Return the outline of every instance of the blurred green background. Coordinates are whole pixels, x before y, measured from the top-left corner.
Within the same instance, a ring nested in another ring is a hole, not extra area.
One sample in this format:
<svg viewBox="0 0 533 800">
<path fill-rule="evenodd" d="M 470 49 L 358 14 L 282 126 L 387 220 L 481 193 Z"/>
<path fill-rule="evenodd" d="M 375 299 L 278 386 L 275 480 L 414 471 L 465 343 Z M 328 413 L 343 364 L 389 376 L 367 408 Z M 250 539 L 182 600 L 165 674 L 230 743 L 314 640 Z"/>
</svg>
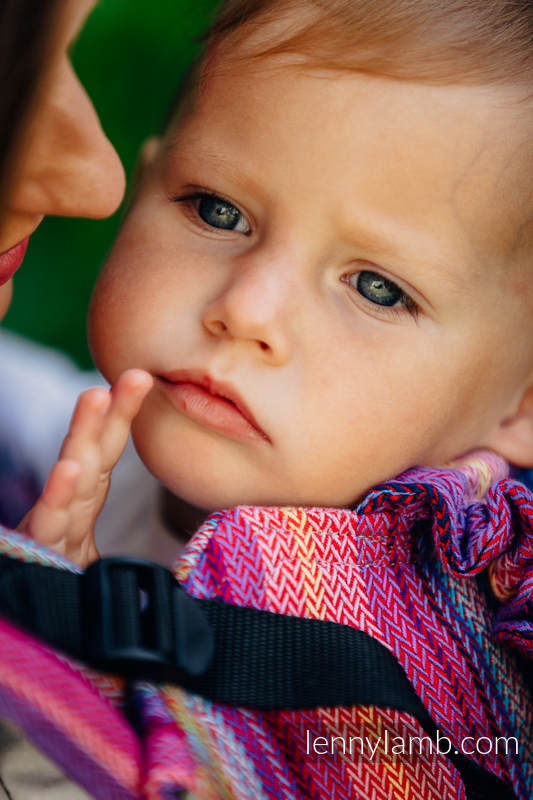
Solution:
<svg viewBox="0 0 533 800">
<path fill-rule="evenodd" d="M 73 63 L 101 118 L 104 128 L 117 149 L 130 177 L 142 141 L 160 128 L 179 82 L 197 49 L 195 42 L 206 26 L 217 3 L 212 0 L 100 0 L 74 47 Z M 13 303 L 3 323 L 6 327 L 63 350 L 72 355 L 81 366 L 91 366 L 91 361 L 86 342 L 86 316 L 91 289 L 120 222 L 121 210 L 109 220 L 101 221 L 47 218 L 31 239 L 24 267 L 15 277 Z"/>
</svg>

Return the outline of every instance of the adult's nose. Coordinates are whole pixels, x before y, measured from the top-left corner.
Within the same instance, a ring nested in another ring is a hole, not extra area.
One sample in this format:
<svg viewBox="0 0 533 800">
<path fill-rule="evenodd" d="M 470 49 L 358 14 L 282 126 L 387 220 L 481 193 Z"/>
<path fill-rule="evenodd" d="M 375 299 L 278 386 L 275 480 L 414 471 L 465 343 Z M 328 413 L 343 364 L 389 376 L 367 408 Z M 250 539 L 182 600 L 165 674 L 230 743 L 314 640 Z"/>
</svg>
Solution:
<svg viewBox="0 0 533 800">
<path fill-rule="evenodd" d="M 125 186 L 124 170 L 117 154 L 101 127 L 96 111 L 66 57 L 57 66 L 36 100 L 26 139 L 21 145 L 20 164 L 10 204 L 15 212 L 40 215 L 77 216 L 102 219 L 114 212 L 122 200 Z"/>
<path fill-rule="evenodd" d="M 273 259 L 257 257 L 249 260 L 246 264 L 240 263 L 236 265 L 215 298 L 208 302 L 203 315 L 204 328 L 213 336 L 244 345 L 266 363 L 276 366 L 284 365 L 291 357 L 295 289 L 287 265 Z"/>
</svg>

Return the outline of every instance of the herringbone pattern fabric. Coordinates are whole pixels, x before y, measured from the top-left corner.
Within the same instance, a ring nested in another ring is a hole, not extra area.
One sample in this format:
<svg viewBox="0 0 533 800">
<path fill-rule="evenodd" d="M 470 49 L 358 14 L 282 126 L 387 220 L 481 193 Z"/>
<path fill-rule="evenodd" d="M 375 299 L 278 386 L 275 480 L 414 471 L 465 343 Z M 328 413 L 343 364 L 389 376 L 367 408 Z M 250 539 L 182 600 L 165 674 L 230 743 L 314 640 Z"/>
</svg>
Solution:
<svg viewBox="0 0 533 800">
<path fill-rule="evenodd" d="M 533 496 L 519 482 L 508 480 L 506 464 L 491 454 L 481 454 L 452 469 L 416 469 L 368 493 L 356 510 L 243 507 L 213 514 L 193 537 L 175 573 L 191 594 L 287 614 L 341 622 L 369 633 L 395 654 L 440 730 L 456 748 L 482 740 L 482 752 L 472 752 L 478 763 L 510 783 L 520 800 L 533 797 L 533 711 L 513 652 L 532 657 Z M 364 707 L 268 713 L 218 706 L 175 688 L 138 684 L 131 691 L 143 726 L 140 755 L 117 722 L 122 763 L 119 781 L 105 783 L 103 776 L 92 790 L 96 797 L 114 797 L 106 785 L 135 796 L 163 800 L 183 788 L 197 798 L 346 800 L 461 800 L 466 796 L 459 775 L 445 756 L 423 747 L 422 754 L 405 752 L 406 745 L 425 735 L 414 718 L 392 710 Z M 75 684 L 92 687 L 92 696 L 84 696 L 83 735 L 74 721 L 76 742 L 85 741 L 102 774 L 109 769 L 110 752 L 98 748 L 109 739 L 105 715 L 120 703 L 116 681 L 94 680 L 91 673 L 47 650 L 57 672 Z M 50 555 L 13 534 L 0 537 L 0 550 L 26 560 L 50 559 Z M 52 715 L 55 689 L 45 699 L 38 679 L 26 690 L 25 701 Z M 505 603 L 496 615 L 475 577 L 486 571 L 496 596 Z M 17 681 L 14 656 L 7 655 L 11 694 L 22 693 L 22 681 Z M 494 747 L 500 737 L 517 738 L 518 754 Z M 5 697 L 5 680 L 0 674 L 0 699 Z M 36 674 L 41 666 L 40 658 L 33 653 Z M 54 727 L 47 727 L 53 752 Z M 69 772 L 76 778 L 76 763 Z"/>
<path fill-rule="evenodd" d="M 355 511 L 334 509 L 242 508 L 213 515 L 195 536 L 181 561 L 176 575 L 192 594 L 288 614 L 342 622 L 371 634 L 395 654 L 440 729 L 455 744 L 484 736 L 483 750 L 498 737 L 516 737 L 521 747 L 518 755 L 491 752 L 474 754 L 479 763 L 512 784 L 519 798 L 531 798 L 533 770 L 533 719 L 530 699 L 519 674 L 512 652 L 501 647 L 490 632 L 495 618 L 474 576 L 492 563 L 492 580 L 501 597 L 501 584 L 517 586 L 530 598 L 523 566 L 532 553 L 529 531 L 533 517 L 532 499 L 521 484 L 507 480 L 505 464 L 495 457 L 484 453 L 451 470 L 414 470 L 370 492 Z M 199 764 L 218 775 L 214 796 L 249 798 L 462 798 L 464 789 L 455 770 L 442 755 L 405 756 L 377 751 L 373 757 L 356 746 L 348 753 L 348 741 L 383 742 L 385 731 L 404 740 L 424 734 L 415 720 L 396 712 L 372 708 L 328 709 L 304 713 L 258 713 L 229 710 L 185 696 L 177 689 L 165 689 L 163 695 L 170 713 L 194 742 L 199 718 L 205 739 Z M 500 638 L 512 607 L 524 626 L 524 603 L 517 611 L 517 595 L 494 624 Z M 333 753 L 309 753 L 309 744 L 321 736 L 329 743 L 338 737 Z M 530 642 L 511 624 L 513 642 L 529 655 Z M 517 509 L 522 525 L 517 528 Z"/>
</svg>

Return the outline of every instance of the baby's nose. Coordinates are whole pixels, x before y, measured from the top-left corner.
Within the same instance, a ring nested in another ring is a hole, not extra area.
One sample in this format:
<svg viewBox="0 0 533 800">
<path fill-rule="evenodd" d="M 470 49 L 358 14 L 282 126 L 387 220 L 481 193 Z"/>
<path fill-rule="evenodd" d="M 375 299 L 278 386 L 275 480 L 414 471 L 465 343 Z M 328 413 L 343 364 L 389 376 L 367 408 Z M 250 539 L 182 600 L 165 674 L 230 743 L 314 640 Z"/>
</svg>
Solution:
<svg viewBox="0 0 533 800">
<path fill-rule="evenodd" d="M 237 267 L 235 271 L 213 301 L 205 309 L 203 320 L 204 326 L 211 335 L 251 345 L 262 359 L 273 365 L 282 365 L 290 358 L 291 350 L 290 320 L 291 292 L 288 283 L 276 268 L 255 264 L 247 267 Z"/>
</svg>

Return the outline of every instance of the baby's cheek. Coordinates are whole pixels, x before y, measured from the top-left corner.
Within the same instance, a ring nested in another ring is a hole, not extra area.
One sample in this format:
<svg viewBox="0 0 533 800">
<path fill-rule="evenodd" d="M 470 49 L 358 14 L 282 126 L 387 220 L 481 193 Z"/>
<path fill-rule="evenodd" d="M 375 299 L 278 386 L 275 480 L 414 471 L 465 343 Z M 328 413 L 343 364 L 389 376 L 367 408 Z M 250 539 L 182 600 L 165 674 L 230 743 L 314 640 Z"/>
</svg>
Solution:
<svg viewBox="0 0 533 800">
<path fill-rule="evenodd" d="M 123 312 L 121 303 L 116 301 L 113 296 L 112 285 L 103 275 L 97 283 L 90 305 L 88 320 L 88 335 L 90 351 L 97 367 L 109 382 L 113 383 L 121 372 L 127 368 L 126 328 L 123 324 L 122 316 Z"/>
</svg>

